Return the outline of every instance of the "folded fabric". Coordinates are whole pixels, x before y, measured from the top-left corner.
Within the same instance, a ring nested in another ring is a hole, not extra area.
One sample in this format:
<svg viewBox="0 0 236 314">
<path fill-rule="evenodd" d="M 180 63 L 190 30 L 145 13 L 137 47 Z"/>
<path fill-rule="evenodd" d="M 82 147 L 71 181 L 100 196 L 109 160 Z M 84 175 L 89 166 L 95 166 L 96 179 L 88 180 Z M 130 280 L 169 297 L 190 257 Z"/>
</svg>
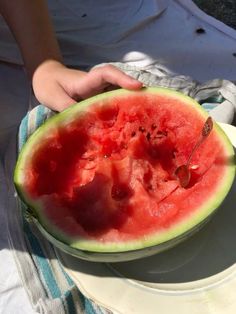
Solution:
<svg viewBox="0 0 236 314">
<path fill-rule="evenodd" d="M 118 62 L 119 63 L 109 63 L 112 64 L 133 77 L 142 81 L 145 86 L 161 86 L 181 91 L 185 94 L 195 99 L 203 105 L 203 106 L 217 122 L 222 122 L 231 124 L 233 121 L 236 109 L 236 85 L 232 82 L 227 80 L 215 79 L 204 83 L 200 83 L 188 76 L 178 75 L 174 74 L 169 71 L 164 71 L 162 67 L 158 65 L 153 66 L 148 69 L 144 69 Z"/>
<path fill-rule="evenodd" d="M 56 252 L 51 244 L 46 240 L 42 236 L 28 217 L 27 213 L 27 209 L 21 201 L 16 196 L 13 185 L 9 181 L 9 205 L 8 203 L 9 239 L 14 255 L 15 260 L 25 288 L 29 296 L 32 306 L 37 313 L 59 313 L 63 314 L 82 313 L 111 313 L 110 311 L 97 305 L 82 294 L 71 279 L 64 270 L 57 257 Z M 222 80 L 216 80 L 210 81 L 204 84 L 200 84 L 188 77 L 182 76 L 174 76 L 169 73 L 165 73 L 158 67 L 149 70 L 145 70 L 120 63 L 113 63 L 119 68 L 142 81 L 147 86 L 162 86 L 178 90 L 194 98 L 201 103 L 217 121 L 228 123 L 233 122 L 236 100 L 236 88 L 234 84 L 228 81 Z M 18 148 L 20 150 L 31 134 L 43 123 L 51 116 L 57 114 L 41 104 L 30 111 L 22 121 L 20 127 L 18 135 Z M 8 158 L 13 158 L 15 151 L 15 147 L 13 144 Z M 8 159 L 12 169 L 15 159 Z"/>
</svg>

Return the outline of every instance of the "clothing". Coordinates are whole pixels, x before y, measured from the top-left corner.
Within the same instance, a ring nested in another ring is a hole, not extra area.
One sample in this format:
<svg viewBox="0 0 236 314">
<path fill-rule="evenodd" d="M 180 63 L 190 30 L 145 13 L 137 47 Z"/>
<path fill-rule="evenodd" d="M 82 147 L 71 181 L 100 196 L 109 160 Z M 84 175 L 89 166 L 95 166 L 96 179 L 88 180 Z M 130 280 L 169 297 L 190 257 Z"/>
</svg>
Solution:
<svg viewBox="0 0 236 314">
<path fill-rule="evenodd" d="M 235 64 L 235 39 L 222 33 L 222 28 L 227 29 L 226 25 L 220 28 L 220 32 L 209 24 L 209 19 L 198 19 L 202 12 L 189 0 L 121 0 L 117 1 L 107 0 L 48 0 L 49 7 L 56 33 L 66 64 L 74 67 L 78 67 L 82 70 L 87 70 L 97 64 L 105 62 L 121 62 L 147 69 L 154 69 L 156 65 L 165 73 L 169 72 L 191 76 L 192 78 L 203 82 L 210 79 L 221 78 L 231 80 L 235 80 L 234 68 L 228 65 Z M 0 20 L 0 59 L 14 63 L 21 63 L 20 54 L 14 41 L 2 20 Z M 203 33 L 196 32 L 199 28 L 204 29 Z"/>
<path fill-rule="evenodd" d="M 129 54 L 128 49 L 131 51 L 138 51 L 141 44 L 134 36 L 144 31 L 148 33 L 154 20 L 158 19 L 159 15 L 163 13 L 168 6 L 169 0 L 121 0 L 117 1 L 105 0 L 70 0 L 66 1 L 60 0 L 48 0 L 49 9 L 54 25 L 55 29 L 65 61 L 68 65 L 78 66 L 83 69 L 87 69 L 92 66 L 99 63 L 109 61 L 122 61 L 122 59 L 130 60 L 139 62 L 145 58 L 145 52 L 139 52 Z M 22 63 L 18 48 L 3 19 L 0 19 L 0 59 L 6 61 L 17 63 Z M 149 45 L 145 44 L 146 48 Z"/>
</svg>

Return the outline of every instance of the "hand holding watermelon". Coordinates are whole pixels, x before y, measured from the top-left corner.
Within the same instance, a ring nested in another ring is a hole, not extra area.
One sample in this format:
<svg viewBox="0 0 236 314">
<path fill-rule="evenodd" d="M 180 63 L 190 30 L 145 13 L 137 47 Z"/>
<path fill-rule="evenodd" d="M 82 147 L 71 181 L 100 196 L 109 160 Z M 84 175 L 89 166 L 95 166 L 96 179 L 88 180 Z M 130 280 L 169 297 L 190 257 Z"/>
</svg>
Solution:
<svg viewBox="0 0 236 314">
<path fill-rule="evenodd" d="M 81 71 L 73 69 L 69 69 L 59 62 L 57 61 L 51 60 L 43 63 L 37 68 L 33 76 L 33 87 L 37 100 L 52 109 L 57 111 L 61 111 L 80 100 L 93 96 L 109 89 L 113 89 L 118 86 L 132 90 L 140 89 L 142 87 L 142 83 L 130 77 L 112 65 L 107 65 L 96 68 L 88 72 Z"/>
</svg>

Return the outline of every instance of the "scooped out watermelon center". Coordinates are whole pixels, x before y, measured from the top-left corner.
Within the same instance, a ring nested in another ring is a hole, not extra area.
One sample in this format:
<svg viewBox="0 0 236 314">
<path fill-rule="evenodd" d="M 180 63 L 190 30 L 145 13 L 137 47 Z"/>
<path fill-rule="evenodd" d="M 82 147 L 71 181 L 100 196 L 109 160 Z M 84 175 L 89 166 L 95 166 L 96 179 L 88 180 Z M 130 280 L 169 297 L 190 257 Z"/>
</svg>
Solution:
<svg viewBox="0 0 236 314">
<path fill-rule="evenodd" d="M 60 127 L 55 127 L 50 134 L 34 151 L 26 174 L 28 194 L 36 201 L 40 199 L 43 204 L 42 209 L 45 216 L 67 234 L 74 236 L 100 237 L 101 241 L 111 241 L 118 239 L 124 241 L 144 236 L 146 234 L 169 228 L 174 224 L 186 218 L 200 206 L 217 187 L 211 182 L 219 180 L 224 173 L 223 163 L 227 163 L 226 156 L 222 155 L 222 145 L 213 131 L 207 140 L 201 145 L 192 158 L 190 167 L 191 175 L 191 180 L 187 188 L 181 188 L 177 179 L 174 174 L 176 167 L 186 162 L 201 130 L 205 118 L 199 113 L 188 106 L 181 104 L 182 100 L 169 98 L 165 95 L 156 97 L 151 95 L 145 96 L 126 96 L 102 100 L 80 112 L 68 123 L 61 123 Z M 70 219 L 73 223 L 74 228 L 69 228 L 65 221 Z"/>
</svg>

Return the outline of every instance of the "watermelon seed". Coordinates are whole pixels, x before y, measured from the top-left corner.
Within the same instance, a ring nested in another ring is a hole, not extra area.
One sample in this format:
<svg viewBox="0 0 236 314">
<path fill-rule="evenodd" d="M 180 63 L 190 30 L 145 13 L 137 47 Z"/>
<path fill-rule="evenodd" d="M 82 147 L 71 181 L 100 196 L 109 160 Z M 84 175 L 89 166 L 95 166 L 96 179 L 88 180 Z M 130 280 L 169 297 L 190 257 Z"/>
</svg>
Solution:
<svg viewBox="0 0 236 314">
<path fill-rule="evenodd" d="M 151 137 L 151 135 L 149 131 L 146 136 L 147 140 L 150 141 Z"/>
<path fill-rule="evenodd" d="M 139 129 L 140 132 L 144 133 L 146 131 L 144 127 L 142 126 L 140 126 Z"/>
<path fill-rule="evenodd" d="M 158 127 L 157 126 L 154 122 L 151 126 L 151 129 L 154 130 Z"/>
<path fill-rule="evenodd" d="M 131 137 L 133 137 L 137 134 L 136 133 L 134 130 L 131 134 Z"/>
</svg>

